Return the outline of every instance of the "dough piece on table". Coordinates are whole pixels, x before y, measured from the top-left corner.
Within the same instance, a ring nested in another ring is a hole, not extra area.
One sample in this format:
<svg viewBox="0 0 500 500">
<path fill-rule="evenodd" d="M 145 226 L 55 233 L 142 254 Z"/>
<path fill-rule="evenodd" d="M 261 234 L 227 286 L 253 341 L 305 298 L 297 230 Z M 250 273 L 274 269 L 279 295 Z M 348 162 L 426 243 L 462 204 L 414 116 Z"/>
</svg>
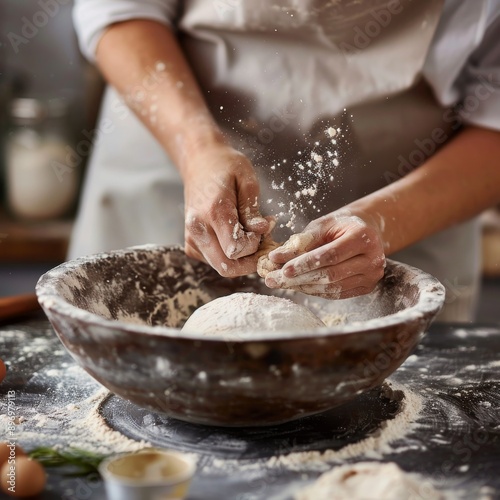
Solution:
<svg viewBox="0 0 500 500">
<path fill-rule="evenodd" d="M 251 293 L 236 293 L 215 299 L 199 308 L 190 316 L 181 330 L 199 334 L 235 334 L 249 332 L 298 331 L 304 331 L 326 326 L 319 318 L 304 306 L 295 303 L 290 300 L 278 297 Z"/>
<path fill-rule="evenodd" d="M 371 499 L 396 500 L 416 500 L 420 499 L 433 500 L 443 500 L 442 494 L 433 487 L 430 482 L 414 476 L 405 472 L 394 463 L 365 462 L 339 466 L 330 471 L 323 474 L 311 485 L 304 488 L 295 495 L 295 500 L 367 500 Z"/>
<path fill-rule="evenodd" d="M 272 237 L 266 237 L 261 244 L 257 253 L 259 257 L 257 264 L 257 272 L 261 277 L 265 278 L 268 273 L 282 268 L 283 265 L 272 262 L 268 257 L 269 253 L 276 248 L 280 247 L 293 252 L 294 257 L 305 253 L 307 246 L 313 241 L 313 235 L 310 233 L 297 233 L 299 234 L 294 234 L 283 244 L 277 243 L 270 238 Z"/>
</svg>

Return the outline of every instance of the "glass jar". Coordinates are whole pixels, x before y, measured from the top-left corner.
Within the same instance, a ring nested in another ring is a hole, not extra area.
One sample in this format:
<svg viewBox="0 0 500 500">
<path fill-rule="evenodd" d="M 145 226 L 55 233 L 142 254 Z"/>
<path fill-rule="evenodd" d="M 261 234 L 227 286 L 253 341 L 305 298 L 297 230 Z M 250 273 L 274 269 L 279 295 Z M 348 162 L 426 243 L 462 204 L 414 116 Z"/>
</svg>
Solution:
<svg viewBox="0 0 500 500">
<path fill-rule="evenodd" d="M 31 98 L 17 98 L 12 101 L 10 110 L 11 130 L 7 137 L 5 148 L 5 159 L 7 204 L 11 213 L 19 218 L 36 220 L 57 218 L 66 215 L 73 208 L 78 191 L 79 175 L 75 168 L 71 166 L 68 131 L 68 103 L 61 99 L 42 100 Z"/>
</svg>

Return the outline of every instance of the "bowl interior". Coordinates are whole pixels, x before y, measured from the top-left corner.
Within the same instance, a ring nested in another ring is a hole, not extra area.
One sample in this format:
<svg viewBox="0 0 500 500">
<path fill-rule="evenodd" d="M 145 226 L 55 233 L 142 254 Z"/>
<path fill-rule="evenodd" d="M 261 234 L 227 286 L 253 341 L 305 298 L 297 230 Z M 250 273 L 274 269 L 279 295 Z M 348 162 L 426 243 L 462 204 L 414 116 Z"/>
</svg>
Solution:
<svg viewBox="0 0 500 500">
<path fill-rule="evenodd" d="M 42 277 L 37 288 L 42 304 L 47 297 L 104 319 L 118 321 L 124 324 L 152 327 L 180 328 L 195 309 L 215 298 L 237 292 L 252 292 L 285 297 L 308 307 L 330 326 L 335 325 L 340 329 L 381 318 L 387 318 L 412 310 L 421 313 L 428 309 L 438 310 L 444 297 L 438 281 L 420 270 L 389 260 L 385 276 L 371 294 L 344 300 L 327 300 L 290 291 L 268 289 L 257 275 L 241 277 L 232 279 L 224 278 L 207 265 L 187 257 L 181 248 L 173 247 L 144 246 L 80 259 L 63 264 Z"/>
<path fill-rule="evenodd" d="M 269 290 L 258 276 L 229 279 L 221 277 L 207 265 L 187 258 L 181 248 L 145 246 L 82 258 L 63 264 L 44 275 L 36 286 L 39 300 L 63 343 L 82 366 L 108 389 L 142 407 L 194 423 L 229 426 L 256 426 L 282 423 L 332 408 L 381 383 L 400 365 L 419 340 L 444 301 L 444 289 L 435 278 L 417 269 L 390 260 L 383 278 L 371 294 L 347 300 L 326 300 L 293 292 Z M 178 329 L 196 308 L 211 300 L 238 291 L 245 291 L 284 296 L 308 307 L 331 326 L 303 332 L 236 332 L 230 337 L 183 332 Z"/>
</svg>

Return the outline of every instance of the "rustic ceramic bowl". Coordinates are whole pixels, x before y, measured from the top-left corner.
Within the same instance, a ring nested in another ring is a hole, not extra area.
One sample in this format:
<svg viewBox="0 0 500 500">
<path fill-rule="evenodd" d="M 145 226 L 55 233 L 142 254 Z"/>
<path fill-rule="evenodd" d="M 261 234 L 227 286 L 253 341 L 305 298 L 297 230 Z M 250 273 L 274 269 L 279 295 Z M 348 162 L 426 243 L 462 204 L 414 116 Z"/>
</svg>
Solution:
<svg viewBox="0 0 500 500">
<path fill-rule="evenodd" d="M 442 306 L 445 294 L 444 287 L 433 277 L 415 268 L 388 260 L 385 276 L 372 294 L 351 299 L 333 301 L 282 291 L 281 295 L 307 306 L 327 321 L 341 318 L 345 323 L 311 331 L 266 333 L 261 331 L 237 334 L 231 339 L 180 332 L 180 328 L 193 310 L 212 299 L 238 291 L 249 291 L 267 294 L 272 293 L 257 276 L 229 279 L 221 277 L 207 265 L 186 257 L 181 248 L 148 245 L 79 259 L 62 264 L 41 277 L 37 286 L 38 298 L 61 341 L 79 365 L 112 392 L 145 408 L 190 422 L 224 426 L 260 426 L 284 422 L 333 408 L 378 385 L 404 362 Z"/>
</svg>

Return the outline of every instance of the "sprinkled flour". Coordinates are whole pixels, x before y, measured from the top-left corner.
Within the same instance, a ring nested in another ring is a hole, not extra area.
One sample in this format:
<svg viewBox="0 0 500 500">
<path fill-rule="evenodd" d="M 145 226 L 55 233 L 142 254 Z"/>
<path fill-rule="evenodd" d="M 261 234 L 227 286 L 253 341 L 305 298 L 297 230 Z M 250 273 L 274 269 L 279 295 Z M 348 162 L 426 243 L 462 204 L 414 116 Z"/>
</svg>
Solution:
<svg viewBox="0 0 500 500">
<path fill-rule="evenodd" d="M 418 395 L 396 383 L 391 382 L 391 388 L 395 390 L 404 390 L 405 398 L 402 403 L 402 407 L 400 411 L 393 419 L 383 422 L 380 430 L 375 434 L 367 437 L 360 441 L 346 446 L 338 450 L 314 451 L 295 452 L 271 457 L 265 461 L 259 461 L 248 463 L 243 463 L 237 460 L 214 459 L 210 468 L 227 470 L 250 470 L 262 468 L 278 468 L 296 471 L 324 471 L 329 469 L 332 464 L 356 458 L 363 458 L 380 459 L 386 453 L 394 452 L 391 444 L 405 436 L 412 428 L 422 408 L 422 398 Z"/>
<path fill-rule="evenodd" d="M 49 442 L 56 448 L 64 448 L 73 447 L 104 455 L 129 451 L 135 451 L 151 445 L 147 442 L 131 440 L 119 432 L 112 430 L 103 419 L 99 412 L 100 405 L 110 393 L 105 388 L 100 388 L 91 396 L 83 400 L 68 404 L 59 408 L 53 407 L 49 413 L 34 412 L 19 419 L 19 424 L 15 436 L 19 443 L 28 450 L 38 446 L 46 446 Z M 0 415 L 0 434 L 7 435 L 8 419 L 6 415 Z"/>
<path fill-rule="evenodd" d="M 298 178 L 289 177 L 285 180 L 279 183 L 274 180 L 271 181 L 271 188 L 275 191 L 280 191 L 294 195 L 295 201 L 281 202 L 277 205 L 281 210 L 275 214 L 280 228 L 286 227 L 294 230 L 299 214 L 312 211 L 320 215 L 322 206 L 329 189 L 318 189 L 327 185 L 333 181 L 335 171 L 340 164 L 337 143 L 339 137 L 345 138 L 340 128 L 329 127 L 325 130 L 325 134 L 329 140 L 327 146 L 317 141 L 313 145 L 308 157 L 302 150 L 297 154 L 305 159 L 294 162 L 294 171 L 298 174 Z M 274 171 L 287 161 L 283 160 L 271 165 L 270 170 Z M 273 202 L 272 197 L 267 200 L 268 205 Z M 318 199 L 318 192 L 325 193 Z"/>
</svg>

